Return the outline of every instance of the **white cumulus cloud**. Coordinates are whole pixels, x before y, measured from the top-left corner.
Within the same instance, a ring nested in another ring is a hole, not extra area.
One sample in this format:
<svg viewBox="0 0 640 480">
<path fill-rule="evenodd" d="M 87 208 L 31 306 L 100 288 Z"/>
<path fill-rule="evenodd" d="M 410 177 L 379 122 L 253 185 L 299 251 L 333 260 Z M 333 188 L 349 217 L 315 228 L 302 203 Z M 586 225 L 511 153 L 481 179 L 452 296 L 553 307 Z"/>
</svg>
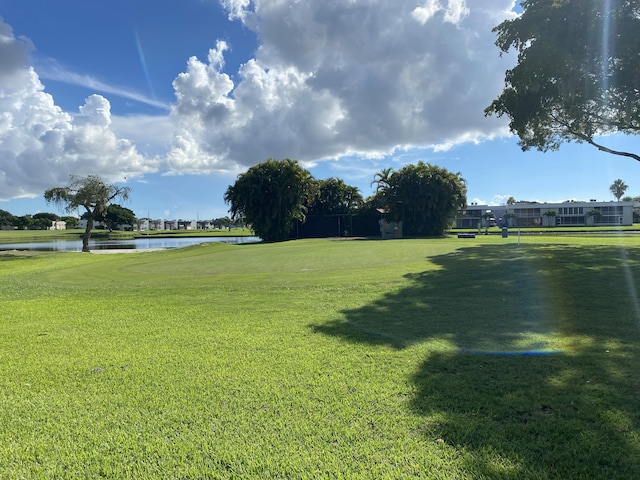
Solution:
<svg viewBox="0 0 640 480">
<path fill-rule="evenodd" d="M 513 16 L 514 0 L 326 0 L 319 2 L 288 0 L 222 0 L 230 16 L 257 33 L 259 48 L 234 76 L 224 71 L 224 56 L 230 45 L 220 41 L 205 60 L 190 58 L 186 69 L 174 82 L 176 98 L 171 114 L 178 127 L 168 157 L 169 167 L 175 171 L 212 171 L 246 167 L 270 157 L 287 157 L 305 161 L 340 158 L 347 155 L 378 156 L 413 147 L 449 146 L 470 141 L 479 141 L 505 134 L 504 120 L 484 117 L 483 110 L 502 89 L 504 73 L 512 59 L 499 56 L 491 29 L 502 19 Z"/>
<path fill-rule="evenodd" d="M 153 162 L 140 155 L 131 141 L 117 137 L 110 127 L 111 121 L 110 105 L 107 99 L 99 95 L 91 95 L 79 109 L 77 115 L 71 115 L 57 107 L 51 95 L 46 92 L 36 72 L 27 64 L 28 42 L 15 38 L 11 29 L 0 17 L 0 199 L 6 199 L 42 195 L 45 189 L 68 183 L 70 175 L 98 175 L 109 181 L 121 180 L 155 169 Z"/>
<path fill-rule="evenodd" d="M 442 13 L 445 22 L 449 22 L 457 25 L 469 12 L 465 0 L 450 0 L 446 3 L 439 0 L 426 0 L 422 5 L 415 8 L 412 12 L 412 16 L 423 25 L 438 13 Z"/>
<path fill-rule="evenodd" d="M 111 182 L 154 171 L 174 173 L 237 172 L 269 157 L 297 159 L 308 164 L 343 158 L 376 158 L 417 148 L 429 148 L 441 151 L 465 142 L 478 142 L 507 133 L 504 119 L 484 118 L 483 110 L 503 88 L 504 71 L 514 63 L 511 56 L 500 57 L 491 28 L 512 15 L 515 0 L 219 0 L 231 18 L 255 33 L 259 43 L 254 55 L 231 73 L 224 60 L 233 48 L 232 39 L 219 40 L 204 58 L 191 57 L 173 83 L 175 98 L 168 116 L 112 117 L 109 100 L 100 95 L 90 95 L 75 113 L 62 111 L 45 89 L 37 72 L 29 64 L 30 41 L 15 37 L 10 26 L 0 18 L 0 199 L 42 195 L 45 189 L 68 182 L 69 175 L 99 175 Z M 43 76 L 130 98 L 139 98 L 131 92 L 98 84 L 90 77 L 77 77 L 48 66 Z"/>
</svg>

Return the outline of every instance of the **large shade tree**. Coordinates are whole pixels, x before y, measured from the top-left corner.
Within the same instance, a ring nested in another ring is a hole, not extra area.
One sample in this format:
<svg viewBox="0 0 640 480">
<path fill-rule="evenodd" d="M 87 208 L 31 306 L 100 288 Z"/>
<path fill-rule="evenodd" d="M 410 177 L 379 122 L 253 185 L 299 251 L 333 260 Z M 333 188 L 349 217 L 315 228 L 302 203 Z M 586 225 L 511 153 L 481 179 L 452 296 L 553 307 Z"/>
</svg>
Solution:
<svg viewBox="0 0 640 480">
<path fill-rule="evenodd" d="M 36 228 L 33 224 L 33 220 L 31 215 L 30 214 L 26 214 L 26 215 L 15 217 L 15 220 L 14 225 L 19 229 L 27 229 Z"/>
<path fill-rule="evenodd" d="M 232 221 L 229 217 L 225 216 L 226 217 L 222 217 L 214 219 L 210 222 L 214 225 L 214 227 L 221 229 L 226 228 L 230 228 Z"/>
<path fill-rule="evenodd" d="M 484 111 L 488 115 L 507 115 L 510 119 L 510 130 L 519 136 L 519 144 L 524 151 L 533 148 L 541 151 L 556 150 L 564 141 L 586 142 L 605 152 L 640 160 L 638 152 L 622 151 L 606 146 L 606 134 L 617 132 L 628 134 L 640 134 L 640 66 L 638 54 L 640 50 L 640 3 L 636 0 L 521 0 L 523 13 L 515 19 L 504 21 L 493 30 L 498 34 L 496 44 L 504 54 L 513 48 L 519 53 L 517 65 L 506 72 L 504 92 Z"/>
<path fill-rule="evenodd" d="M 330 178 L 315 181 L 315 193 L 308 207 L 308 215 L 345 215 L 355 213 L 364 200 L 357 187 L 346 185 L 343 180 L 335 178 Z"/>
<path fill-rule="evenodd" d="M 60 218 L 66 222 L 66 227 L 69 228 L 75 228 L 79 225 L 79 221 L 77 217 L 71 216 L 64 216 Z"/>
<path fill-rule="evenodd" d="M 109 204 L 117 198 L 127 201 L 131 188 L 105 183 L 100 177 L 91 175 L 86 177 L 80 177 L 72 176 L 68 185 L 61 187 L 56 187 L 45 191 L 44 198 L 49 203 L 53 203 L 70 213 L 82 208 L 87 213 L 87 225 L 83 237 L 82 252 L 90 252 L 89 241 L 96 217 L 105 213 Z"/>
<path fill-rule="evenodd" d="M 0 227 L 3 226 L 14 226 L 16 222 L 16 217 L 9 212 L 4 210 L 0 210 Z"/>
<path fill-rule="evenodd" d="M 409 164 L 397 171 L 383 170 L 380 175 L 375 175 L 379 186 L 377 196 L 390 219 L 403 222 L 403 232 L 410 236 L 441 236 L 449 226 L 451 221 L 466 204 L 466 183 L 459 173 L 452 173 L 443 168 L 419 161 L 417 165 Z"/>
<path fill-rule="evenodd" d="M 127 208 L 117 204 L 111 204 L 107 206 L 106 210 L 96 215 L 94 219 L 96 221 L 103 222 L 104 224 L 109 230 L 111 232 L 120 225 L 123 225 L 133 227 L 137 220 L 133 211 Z M 88 219 L 88 214 L 86 213 L 81 217 L 84 219 Z"/>
<path fill-rule="evenodd" d="M 307 205 L 314 192 L 314 181 L 310 173 L 299 165 L 297 161 L 289 159 L 280 160 L 272 159 L 267 160 L 250 168 L 247 172 L 240 174 L 233 185 L 229 186 L 224 195 L 224 201 L 231 206 L 229 210 L 234 219 L 241 218 L 252 227 L 253 231 L 265 242 L 283 241 L 288 239 L 295 220 L 304 221 L 306 217 Z"/>
</svg>

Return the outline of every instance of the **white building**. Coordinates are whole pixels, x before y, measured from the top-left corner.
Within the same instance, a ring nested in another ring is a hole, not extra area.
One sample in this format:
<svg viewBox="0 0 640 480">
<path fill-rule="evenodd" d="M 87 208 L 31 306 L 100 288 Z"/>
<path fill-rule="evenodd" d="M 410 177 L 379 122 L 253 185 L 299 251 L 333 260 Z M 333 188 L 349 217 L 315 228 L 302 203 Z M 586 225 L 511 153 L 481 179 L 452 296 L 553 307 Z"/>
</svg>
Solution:
<svg viewBox="0 0 640 480">
<path fill-rule="evenodd" d="M 176 220 L 168 220 L 164 222 L 164 229 L 167 230 L 178 230 L 179 228 L 178 221 Z"/>
<path fill-rule="evenodd" d="M 197 223 L 197 229 L 208 230 L 212 229 L 214 228 L 212 222 L 209 220 L 198 220 Z"/>
<path fill-rule="evenodd" d="M 52 223 L 50 227 L 49 226 L 49 230 L 66 230 L 66 221 L 52 221 Z"/>
<path fill-rule="evenodd" d="M 178 229 L 183 230 L 197 230 L 197 221 L 195 220 L 178 220 Z"/>
<path fill-rule="evenodd" d="M 595 201 L 583 202 L 569 201 L 561 203 L 552 203 L 518 202 L 512 205 L 491 206 L 487 205 L 469 205 L 463 213 L 456 220 L 456 228 L 484 228 L 491 217 L 495 218 L 497 226 L 516 227 L 555 227 L 578 226 L 633 226 L 633 216 L 634 202 L 601 202 Z"/>
<path fill-rule="evenodd" d="M 137 219 L 137 224 L 136 226 L 138 231 L 157 230 L 164 230 L 164 220 L 160 219 L 140 218 L 142 219 Z"/>
</svg>

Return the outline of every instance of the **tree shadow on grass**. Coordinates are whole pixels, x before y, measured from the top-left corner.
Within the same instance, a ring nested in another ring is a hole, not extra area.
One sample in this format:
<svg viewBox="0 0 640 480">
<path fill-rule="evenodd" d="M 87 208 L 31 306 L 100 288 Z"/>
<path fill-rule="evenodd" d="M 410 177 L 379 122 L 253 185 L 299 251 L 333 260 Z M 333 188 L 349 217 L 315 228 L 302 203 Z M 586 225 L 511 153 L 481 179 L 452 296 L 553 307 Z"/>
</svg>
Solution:
<svg viewBox="0 0 640 480">
<path fill-rule="evenodd" d="M 424 418 L 423 434 L 434 441 L 459 449 L 471 476 L 495 478 L 640 478 L 640 380 L 640 313 L 638 307 L 639 286 L 634 282 L 640 265 L 640 250 L 603 246 L 508 245 L 465 248 L 448 255 L 430 258 L 439 268 L 408 276 L 409 286 L 385 294 L 367 306 L 343 312 L 344 318 L 314 329 L 359 343 L 386 344 L 400 349 L 428 341 L 436 346 L 413 377 L 417 391 L 409 406 Z"/>
<path fill-rule="evenodd" d="M 420 433 L 429 440 L 460 451 L 462 467 L 474 478 L 570 478 L 633 479 L 640 478 L 640 445 L 638 441 L 639 412 L 637 369 L 638 351 L 634 350 L 632 359 L 626 357 L 630 351 L 613 353 L 603 350 L 599 353 L 544 356 L 503 356 L 456 353 L 436 353 L 427 360 L 413 376 L 417 392 L 410 402 L 410 408 L 423 418 Z"/>
</svg>

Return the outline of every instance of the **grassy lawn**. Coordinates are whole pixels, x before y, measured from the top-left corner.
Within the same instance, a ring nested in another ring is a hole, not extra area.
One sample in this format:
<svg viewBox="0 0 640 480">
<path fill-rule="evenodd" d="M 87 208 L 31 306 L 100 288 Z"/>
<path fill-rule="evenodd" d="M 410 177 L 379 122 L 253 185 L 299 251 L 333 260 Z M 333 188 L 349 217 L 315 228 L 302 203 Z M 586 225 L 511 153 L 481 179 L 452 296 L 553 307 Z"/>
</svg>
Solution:
<svg viewBox="0 0 640 480">
<path fill-rule="evenodd" d="M 60 230 L 56 231 L 42 230 L 0 230 L 0 243 L 12 243 L 33 242 L 53 240 L 76 240 L 80 238 L 84 230 L 76 229 L 70 229 L 68 230 Z"/>
<path fill-rule="evenodd" d="M 237 246 L 217 244 L 138 254 L 95 255 L 76 253 L 0 253 L 0 478 L 439 478 L 443 479 L 514 478 L 640 478 L 640 236 L 538 236 L 505 239 L 495 236 L 459 239 L 372 241 L 311 240 Z"/>
</svg>

